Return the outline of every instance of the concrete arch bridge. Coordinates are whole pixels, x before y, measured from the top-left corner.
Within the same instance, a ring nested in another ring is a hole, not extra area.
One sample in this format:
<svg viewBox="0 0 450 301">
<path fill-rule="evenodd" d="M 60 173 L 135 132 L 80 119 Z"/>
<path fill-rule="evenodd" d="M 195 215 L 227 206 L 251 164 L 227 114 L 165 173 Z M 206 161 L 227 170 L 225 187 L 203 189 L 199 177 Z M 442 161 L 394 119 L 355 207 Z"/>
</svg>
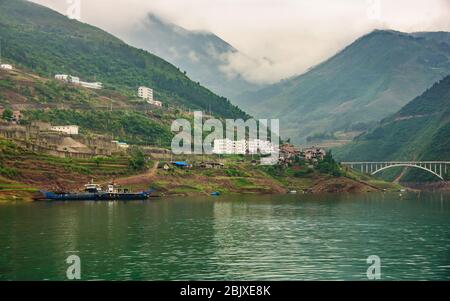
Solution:
<svg viewBox="0 0 450 301">
<path fill-rule="evenodd" d="M 448 169 L 450 166 L 450 161 L 393 161 L 389 162 L 341 162 L 342 166 L 343 165 L 370 175 L 375 175 L 378 173 L 391 168 L 402 167 L 408 167 L 421 169 L 430 173 L 444 181 L 444 177 L 447 173 Z"/>
</svg>

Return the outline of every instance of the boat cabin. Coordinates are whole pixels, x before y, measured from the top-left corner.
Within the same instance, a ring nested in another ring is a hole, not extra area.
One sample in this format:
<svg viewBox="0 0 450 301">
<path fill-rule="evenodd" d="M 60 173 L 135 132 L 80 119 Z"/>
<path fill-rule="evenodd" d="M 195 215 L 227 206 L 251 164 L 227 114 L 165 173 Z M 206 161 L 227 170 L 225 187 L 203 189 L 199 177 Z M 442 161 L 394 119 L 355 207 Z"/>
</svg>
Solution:
<svg viewBox="0 0 450 301">
<path fill-rule="evenodd" d="M 91 183 L 85 185 L 85 192 L 92 193 L 97 193 L 102 191 L 102 189 L 100 185 L 96 184 L 95 185 L 92 181 Z"/>
<path fill-rule="evenodd" d="M 113 183 L 112 183 L 107 186 L 107 193 L 120 193 L 122 192 L 120 188 L 120 186 L 116 185 Z"/>
</svg>

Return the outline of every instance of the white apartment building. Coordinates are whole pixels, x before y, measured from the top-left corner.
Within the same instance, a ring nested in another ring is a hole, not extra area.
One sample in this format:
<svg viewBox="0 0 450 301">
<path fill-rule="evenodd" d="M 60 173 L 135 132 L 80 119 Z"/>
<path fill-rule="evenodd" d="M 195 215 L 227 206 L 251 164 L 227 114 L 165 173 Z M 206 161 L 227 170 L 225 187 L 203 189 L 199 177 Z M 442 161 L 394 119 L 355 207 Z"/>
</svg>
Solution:
<svg viewBox="0 0 450 301">
<path fill-rule="evenodd" d="M 60 132 L 65 133 L 71 135 L 78 135 L 79 131 L 79 127 L 75 125 L 68 125 L 66 126 L 51 126 L 50 129 L 52 131 Z"/>
<path fill-rule="evenodd" d="M 259 140 L 255 139 L 256 140 L 252 140 L 248 141 L 248 153 L 251 154 L 256 154 L 258 153 L 259 145 Z"/>
<path fill-rule="evenodd" d="M 70 76 L 63 74 L 56 74 L 55 77 L 56 80 L 65 81 L 69 82 L 68 81 L 68 77 Z"/>
<path fill-rule="evenodd" d="M 148 101 L 149 103 L 153 101 L 154 101 L 153 94 L 153 89 L 146 87 L 139 87 L 138 92 L 138 96 L 143 99 Z"/>
<path fill-rule="evenodd" d="M 240 154 L 245 155 L 247 152 L 247 141 L 245 140 L 240 140 L 238 141 L 233 141 L 232 143 L 234 154 Z"/>
<path fill-rule="evenodd" d="M 69 82 L 75 84 L 79 85 L 81 82 L 79 77 L 69 76 Z"/>
<path fill-rule="evenodd" d="M 103 87 L 102 83 L 100 82 L 88 83 L 90 82 L 80 82 L 80 85 L 86 88 L 95 89 L 102 89 Z"/>
<path fill-rule="evenodd" d="M 55 74 L 55 79 L 58 80 L 67 82 L 75 84 L 80 84 L 80 78 L 78 77 L 73 76 L 64 74 L 57 74 L 56 76 Z"/>
<path fill-rule="evenodd" d="M 57 74 L 56 76 L 55 74 L 55 79 L 58 80 L 74 84 L 84 86 L 82 87 L 93 89 L 102 89 L 103 87 L 102 83 L 100 82 L 96 82 L 92 83 L 86 82 L 81 81 L 79 77 L 63 74 Z"/>
<path fill-rule="evenodd" d="M 257 153 L 266 154 L 270 154 L 275 153 L 275 147 L 271 142 L 266 140 L 255 139 L 253 140 L 248 141 L 248 153 L 251 154 L 259 154 Z"/>
<path fill-rule="evenodd" d="M 246 140 L 233 141 L 229 139 L 217 139 L 214 141 L 214 145 L 213 152 L 216 154 L 259 154 L 257 153 L 264 154 L 270 154 L 275 153 L 275 146 L 269 141 L 261 140 L 257 139 L 248 141 Z"/>
<path fill-rule="evenodd" d="M 218 154 L 233 154 L 234 152 L 233 143 L 234 142 L 229 139 L 215 139 L 214 142 L 213 153 Z"/>
<path fill-rule="evenodd" d="M 13 70 L 13 66 L 9 64 L 1 64 L 0 67 L 0 69 L 7 70 Z"/>
</svg>

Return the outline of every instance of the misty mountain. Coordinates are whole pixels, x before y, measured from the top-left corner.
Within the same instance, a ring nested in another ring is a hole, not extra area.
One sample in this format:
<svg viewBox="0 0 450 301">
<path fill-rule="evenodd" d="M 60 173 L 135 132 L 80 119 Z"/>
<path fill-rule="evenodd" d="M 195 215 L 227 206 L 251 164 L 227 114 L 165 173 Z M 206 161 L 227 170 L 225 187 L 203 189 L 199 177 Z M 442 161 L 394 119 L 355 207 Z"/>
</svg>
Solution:
<svg viewBox="0 0 450 301">
<path fill-rule="evenodd" d="M 120 37 L 133 46 L 144 49 L 161 57 L 175 65 L 181 69 L 186 71 L 188 76 L 194 80 L 199 82 L 217 94 L 231 98 L 246 91 L 250 91 L 262 88 L 256 84 L 248 82 L 239 75 L 227 76 L 223 68 L 228 62 L 228 56 L 239 52 L 235 48 L 215 35 L 205 31 L 190 31 L 167 21 L 153 14 L 149 14 L 143 22 L 134 27 L 123 32 L 117 33 Z"/>
<path fill-rule="evenodd" d="M 238 98 L 237 104 L 251 114 L 258 117 L 276 117 L 280 119 L 281 129 L 284 136 L 293 138 L 295 142 L 303 142 L 304 138 L 316 133 L 348 131 L 370 125 L 394 113 L 412 99 L 419 95 L 436 82 L 450 73 L 450 33 L 440 32 L 406 34 L 401 32 L 377 30 L 362 37 L 326 61 L 302 75 L 281 82 L 252 93 L 245 93 Z"/>
</svg>

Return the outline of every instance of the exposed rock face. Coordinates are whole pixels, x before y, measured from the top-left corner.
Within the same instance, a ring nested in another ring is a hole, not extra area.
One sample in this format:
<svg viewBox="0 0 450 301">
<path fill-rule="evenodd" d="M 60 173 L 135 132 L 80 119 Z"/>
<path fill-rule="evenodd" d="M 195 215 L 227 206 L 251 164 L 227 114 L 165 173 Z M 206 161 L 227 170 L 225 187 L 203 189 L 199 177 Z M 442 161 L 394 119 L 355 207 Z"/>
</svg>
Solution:
<svg viewBox="0 0 450 301">
<path fill-rule="evenodd" d="M 314 185 L 311 190 L 312 193 L 353 193 L 374 192 L 379 191 L 379 189 L 365 183 L 360 182 L 356 181 L 346 178 L 332 178 L 320 182 Z"/>
</svg>

